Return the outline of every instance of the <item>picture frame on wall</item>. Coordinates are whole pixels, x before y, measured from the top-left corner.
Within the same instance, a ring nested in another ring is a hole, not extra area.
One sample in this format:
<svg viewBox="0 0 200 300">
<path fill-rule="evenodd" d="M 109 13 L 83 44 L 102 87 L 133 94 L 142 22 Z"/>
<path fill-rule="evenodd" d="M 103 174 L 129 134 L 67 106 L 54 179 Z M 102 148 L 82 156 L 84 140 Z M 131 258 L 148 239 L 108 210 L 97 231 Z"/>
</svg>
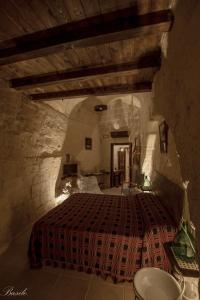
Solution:
<svg viewBox="0 0 200 300">
<path fill-rule="evenodd" d="M 92 150 L 92 138 L 90 138 L 86 137 L 85 140 L 85 149 L 88 150 Z"/>
<path fill-rule="evenodd" d="M 140 165 L 140 161 L 141 147 L 140 140 L 140 136 L 136 136 L 138 137 L 135 137 L 134 147 L 133 154 L 133 163 L 134 165 L 138 165 L 138 166 Z"/>
<path fill-rule="evenodd" d="M 168 151 L 168 126 L 166 122 L 167 121 L 163 121 L 159 126 L 160 143 L 160 152 L 163 153 L 167 153 Z"/>
</svg>

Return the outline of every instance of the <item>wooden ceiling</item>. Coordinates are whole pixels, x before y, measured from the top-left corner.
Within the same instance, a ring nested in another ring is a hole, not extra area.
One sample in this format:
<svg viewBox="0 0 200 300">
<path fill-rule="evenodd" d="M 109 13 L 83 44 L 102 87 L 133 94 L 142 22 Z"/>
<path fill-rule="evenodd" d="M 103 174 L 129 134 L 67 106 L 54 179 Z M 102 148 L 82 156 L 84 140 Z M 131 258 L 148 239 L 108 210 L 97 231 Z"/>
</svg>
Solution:
<svg viewBox="0 0 200 300">
<path fill-rule="evenodd" d="M 160 68 L 160 43 L 163 32 L 170 30 L 173 18 L 169 8 L 170 0 L 140 0 L 136 1 L 126 0 L 8 0 L 0 2 L 0 78 L 8 80 L 12 88 L 23 90 L 33 100 L 45 100 L 76 97 L 87 95 L 100 95 L 151 91 L 151 85 L 155 72 Z"/>
</svg>

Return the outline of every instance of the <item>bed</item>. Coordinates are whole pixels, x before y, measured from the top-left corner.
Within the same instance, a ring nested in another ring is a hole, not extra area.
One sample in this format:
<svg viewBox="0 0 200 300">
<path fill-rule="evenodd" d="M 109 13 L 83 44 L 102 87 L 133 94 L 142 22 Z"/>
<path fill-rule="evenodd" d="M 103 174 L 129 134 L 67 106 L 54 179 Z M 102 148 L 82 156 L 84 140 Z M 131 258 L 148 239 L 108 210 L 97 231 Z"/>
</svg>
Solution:
<svg viewBox="0 0 200 300">
<path fill-rule="evenodd" d="M 50 211 L 34 224 L 30 238 L 29 249 L 29 258 L 31 268 L 38 268 L 44 265 L 64 268 L 68 268 L 89 273 L 94 273 L 103 277 L 110 276 L 115 282 L 124 280 L 131 281 L 136 271 L 142 267 L 149 266 L 155 266 L 170 271 L 170 265 L 164 249 L 163 244 L 173 240 L 176 233 L 176 225 L 161 204 L 158 197 L 149 193 L 142 193 L 132 196 L 118 196 L 84 193 L 76 193 L 71 196 L 61 204 Z"/>
</svg>

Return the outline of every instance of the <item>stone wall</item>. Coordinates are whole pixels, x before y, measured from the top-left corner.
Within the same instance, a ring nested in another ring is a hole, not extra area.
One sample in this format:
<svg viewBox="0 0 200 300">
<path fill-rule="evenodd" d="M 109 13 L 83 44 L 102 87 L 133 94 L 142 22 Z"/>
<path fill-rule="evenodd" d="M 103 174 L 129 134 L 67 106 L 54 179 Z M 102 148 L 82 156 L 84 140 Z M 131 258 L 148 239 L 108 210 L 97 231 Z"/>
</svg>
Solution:
<svg viewBox="0 0 200 300">
<path fill-rule="evenodd" d="M 160 70 L 157 74 L 154 86 L 154 112 L 163 115 L 172 131 L 179 156 L 182 176 L 183 180 L 189 180 L 188 193 L 190 205 L 191 217 L 197 229 L 197 234 L 198 248 L 200 252 L 200 183 L 200 124 L 199 120 L 200 112 L 200 86 L 199 82 L 200 62 L 200 41 L 198 31 L 200 27 L 200 2 L 197 0 L 188 0 L 184 1 L 178 1 L 174 9 L 175 21 L 172 30 L 163 42 L 164 47 L 163 52 L 162 66 Z"/>
<path fill-rule="evenodd" d="M 1 89 L 0 92 L 0 187 L 1 198 L 0 203 L 0 253 L 4 251 L 13 238 L 18 234 L 32 221 L 39 217 L 43 213 L 55 205 L 55 183 L 57 179 L 62 153 L 62 148 L 65 137 L 67 122 L 67 118 L 63 115 L 47 105 L 42 103 L 38 104 L 32 102 L 22 97 L 21 93 L 6 89 Z"/>
<path fill-rule="evenodd" d="M 69 153 L 72 161 L 76 161 L 79 163 L 80 171 L 85 172 L 92 172 L 99 171 L 101 158 L 100 147 L 99 119 L 98 114 L 94 112 L 94 107 L 88 107 L 88 102 L 89 101 L 85 100 L 74 107 L 70 112 L 68 121 L 68 125 L 66 133 L 66 139 L 64 145 L 63 152 L 64 154 Z M 85 138 L 92 138 L 92 150 L 85 149 Z"/>
<path fill-rule="evenodd" d="M 159 132 L 157 129 L 156 136 L 156 141 L 154 153 L 153 164 L 153 173 L 154 171 L 153 177 L 158 175 L 159 174 L 166 177 L 169 180 L 173 182 L 182 188 L 182 178 L 179 159 L 179 155 L 177 152 L 174 137 L 170 129 L 169 128 L 168 135 L 168 146 L 167 153 L 161 153 L 160 148 L 160 139 Z M 158 125 L 159 127 L 159 122 Z"/>
<path fill-rule="evenodd" d="M 160 142 L 159 129 L 158 131 L 159 126 L 159 122 L 155 122 L 157 123 L 157 131 L 155 131 L 156 137 L 156 141 L 153 153 L 152 176 L 152 181 L 153 189 L 157 191 L 161 197 L 160 197 L 164 206 L 168 209 L 169 212 L 176 221 L 178 226 L 181 220 L 183 205 L 183 195 L 184 197 L 182 182 L 182 177 L 180 168 L 179 157 L 176 150 L 176 145 L 171 131 L 169 128 L 168 135 L 168 146 L 167 153 L 160 153 Z"/>
</svg>

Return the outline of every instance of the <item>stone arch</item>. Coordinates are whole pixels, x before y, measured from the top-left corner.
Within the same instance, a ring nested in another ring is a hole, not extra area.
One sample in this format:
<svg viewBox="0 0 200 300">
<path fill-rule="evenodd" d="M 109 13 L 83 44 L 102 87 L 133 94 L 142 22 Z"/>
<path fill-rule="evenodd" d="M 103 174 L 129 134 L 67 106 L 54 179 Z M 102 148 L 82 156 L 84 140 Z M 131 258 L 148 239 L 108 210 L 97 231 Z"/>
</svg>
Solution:
<svg viewBox="0 0 200 300">
<path fill-rule="evenodd" d="M 63 167 L 67 153 L 70 153 L 71 159 L 79 162 L 79 166 L 82 171 L 93 172 L 101 168 L 105 170 L 106 166 L 103 161 L 102 152 L 104 152 L 103 145 L 105 141 L 110 143 L 110 132 L 116 130 L 130 130 L 130 136 L 127 142 L 131 142 L 131 130 L 134 129 L 134 133 L 138 133 L 139 129 L 140 113 L 140 101 L 135 96 L 129 95 L 118 95 L 120 96 L 89 97 L 80 99 L 75 101 L 73 100 L 66 101 L 65 113 L 68 117 L 65 138 L 62 149 L 62 157 L 59 172 L 55 189 L 57 197 L 61 193 L 59 189 L 62 175 Z M 93 148 L 91 152 L 84 149 L 84 137 L 92 137 L 93 141 Z M 108 106 L 108 110 L 103 112 L 94 112 L 94 106 L 98 104 L 105 104 Z M 110 153 L 105 156 L 105 160 L 109 160 Z M 107 145 L 108 153 L 111 148 Z M 87 126 L 87 130 L 83 129 Z M 106 136 L 106 140 L 104 140 L 104 136 Z"/>
</svg>

